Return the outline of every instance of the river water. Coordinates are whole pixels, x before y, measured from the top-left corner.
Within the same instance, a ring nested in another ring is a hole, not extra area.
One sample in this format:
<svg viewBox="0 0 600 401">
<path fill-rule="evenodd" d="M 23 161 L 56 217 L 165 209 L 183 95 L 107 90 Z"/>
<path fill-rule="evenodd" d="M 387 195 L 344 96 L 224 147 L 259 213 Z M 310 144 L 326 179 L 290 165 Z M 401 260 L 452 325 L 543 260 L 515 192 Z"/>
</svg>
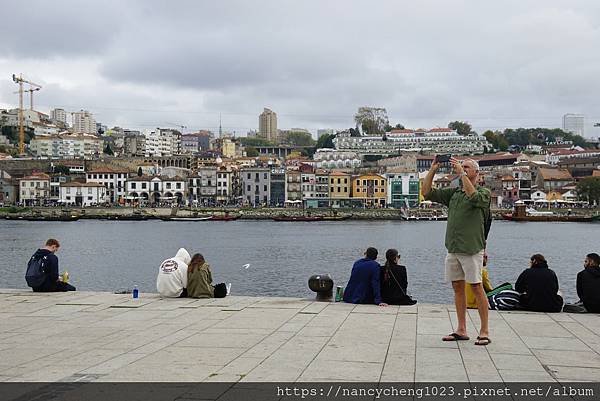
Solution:
<svg viewBox="0 0 600 401">
<path fill-rule="evenodd" d="M 49 238 L 58 238 L 62 245 L 58 254 L 61 270 L 68 270 L 73 284 L 80 290 L 112 291 L 130 289 L 137 284 L 142 292 L 155 292 L 156 273 L 162 260 L 174 255 L 179 247 L 203 254 L 211 266 L 214 282 L 231 282 L 233 295 L 256 295 L 310 297 L 314 295 L 307 287 L 307 278 L 314 273 L 330 273 L 337 285 L 345 285 L 349 277 L 352 263 L 362 256 L 367 246 L 379 248 L 379 262 L 383 264 L 385 249 L 393 247 L 400 251 L 402 264 L 407 265 L 410 293 L 421 302 L 453 302 L 450 284 L 444 281 L 443 266 L 445 254 L 444 242 L 445 222 L 356 221 L 326 222 L 288 222 L 254 221 L 217 222 L 107 221 L 83 220 L 72 222 L 35 222 L 2 220 L 0 224 L 0 288 L 25 288 L 24 273 L 29 256 Z M 494 286 L 506 281 L 514 283 L 520 272 L 528 266 L 529 257 L 535 253 L 543 253 L 557 274 L 567 301 L 576 299 L 575 281 L 577 272 L 582 269 L 585 254 L 599 251 L 600 223 L 522 223 L 495 221 L 492 226 L 488 246 L 490 277 Z"/>
</svg>

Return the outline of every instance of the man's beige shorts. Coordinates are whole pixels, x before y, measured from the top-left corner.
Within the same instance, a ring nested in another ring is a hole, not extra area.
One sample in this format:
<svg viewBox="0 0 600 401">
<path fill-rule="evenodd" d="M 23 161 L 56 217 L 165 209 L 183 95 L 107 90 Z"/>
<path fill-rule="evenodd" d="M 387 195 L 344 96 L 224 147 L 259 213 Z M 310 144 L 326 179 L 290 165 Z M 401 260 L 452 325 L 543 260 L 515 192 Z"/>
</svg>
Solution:
<svg viewBox="0 0 600 401">
<path fill-rule="evenodd" d="M 483 258 L 484 252 L 483 250 L 476 254 L 448 253 L 445 260 L 445 267 L 446 279 L 449 281 L 459 281 L 463 280 L 469 283 L 482 283 L 482 278 Z"/>
</svg>

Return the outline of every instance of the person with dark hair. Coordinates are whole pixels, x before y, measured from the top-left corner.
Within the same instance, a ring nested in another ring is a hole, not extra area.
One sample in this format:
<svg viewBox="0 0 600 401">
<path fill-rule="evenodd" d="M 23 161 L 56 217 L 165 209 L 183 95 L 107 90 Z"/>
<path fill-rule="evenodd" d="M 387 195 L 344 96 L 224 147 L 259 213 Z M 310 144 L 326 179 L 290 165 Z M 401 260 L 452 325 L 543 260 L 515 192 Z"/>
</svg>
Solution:
<svg viewBox="0 0 600 401">
<path fill-rule="evenodd" d="M 600 256 L 596 253 L 591 253 L 586 255 L 584 262 L 584 269 L 578 273 L 576 283 L 577 292 L 579 299 L 578 303 L 565 305 L 563 311 L 573 313 L 584 313 L 589 312 L 596 313 L 600 313 Z"/>
<path fill-rule="evenodd" d="M 530 268 L 524 270 L 519 276 L 515 285 L 515 290 L 521 294 L 520 301 L 521 307 L 526 310 L 540 312 L 561 312 L 563 305 L 563 299 L 559 292 L 559 284 L 558 279 L 554 271 L 550 269 L 544 256 L 540 254 L 534 254 L 530 259 Z"/>
<path fill-rule="evenodd" d="M 37 250 L 32 256 L 28 264 L 26 275 L 26 281 L 32 288 L 34 292 L 57 292 L 76 291 L 75 287 L 67 283 L 66 274 L 59 275 L 59 264 L 57 256 L 54 254 L 60 249 L 60 244 L 58 240 L 54 239 L 48 239 L 43 248 Z"/>
<path fill-rule="evenodd" d="M 205 260 L 202 254 L 197 253 L 192 256 L 187 272 L 188 277 L 187 296 L 194 298 L 224 298 L 227 294 L 226 284 L 222 283 L 212 286 L 212 275 L 210 265 Z"/>
<path fill-rule="evenodd" d="M 417 303 L 417 301 L 412 299 L 407 292 L 408 283 L 406 267 L 398 264 L 400 257 L 399 252 L 395 249 L 388 249 L 386 252 L 386 263 L 381 269 L 381 275 L 380 279 L 381 285 L 381 295 L 383 302 L 392 305 L 413 305 Z"/>
<path fill-rule="evenodd" d="M 380 266 L 376 261 L 378 253 L 376 248 L 370 247 L 365 251 L 365 258 L 362 258 L 355 262 L 352 269 L 350 278 L 346 287 L 343 298 L 344 302 L 359 304 L 375 304 L 381 306 L 388 306 L 387 303 L 383 302 L 381 297 L 380 278 Z"/>
</svg>

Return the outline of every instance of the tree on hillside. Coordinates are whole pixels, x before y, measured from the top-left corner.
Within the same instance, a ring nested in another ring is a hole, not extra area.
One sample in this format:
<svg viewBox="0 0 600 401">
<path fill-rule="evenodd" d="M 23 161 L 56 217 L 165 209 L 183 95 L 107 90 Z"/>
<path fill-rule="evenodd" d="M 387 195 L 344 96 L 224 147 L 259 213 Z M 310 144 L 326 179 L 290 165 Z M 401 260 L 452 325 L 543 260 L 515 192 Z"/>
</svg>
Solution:
<svg viewBox="0 0 600 401">
<path fill-rule="evenodd" d="M 103 153 L 107 154 L 108 155 L 113 156 L 114 154 L 114 153 L 110 145 L 110 143 L 107 143 L 105 149 L 104 147 Z"/>
<path fill-rule="evenodd" d="M 264 138 L 246 137 L 240 137 L 239 139 L 240 143 L 244 146 L 253 146 L 251 147 L 260 146 L 274 146 L 275 144 L 271 142 Z"/>
<path fill-rule="evenodd" d="M 476 134 L 476 132 L 472 130 L 472 126 L 469 123 L 461 121 L 453 121 L 448 124 L 448 128 L 455 130 L 459 135 L 464 136 L 475 134 Z"/>
<path fill-rule="evenodd" d="M 284 142 L 291 145 L 300 146 L 314 146 L 315 142 L 310 133 L 301 132 L 297 131 L 292 131 L 287 133 L 284 139 Z"/>
<path fill-rule="evenodd" d="M 504 136 L 510 145 L 515 145 L 526 146 L 530 144 L 539 145 L 543 145 L 547 142 L 556 142 L 559 138 L 565 141 L 571 141 L 574 146 L 586 147 L 586 140 L 582 137 L 562 130 L 558 128 L 551 129 L 547 128 L 517 128 L 515 129 L 506 129 L 504 132 Z"/>
<path fill-rule="evenodd" d="M 316 145 L 316 149 L 324 148 L 328 148 L 332 149 L 335 148 L 333 141 L 334 137 L 335 139 L 335 134 L 325 134 L 318 138 Z"/>
<path fill-rule="evenodd" d="M 389 125 L 391 124 L 387 124 L 384 131 L 389 132 L 393 130 L 400 130 L 405 129 L 405 126 L 401 124 L 397 124 L 394 126 Z"/>
<path fill-rule="evenodd" d="M 361 129 L 364 135 L 373 136 L 382 136 L 385 132 L 386 127 L 389 123 L 386 108 L 364 107 L 360 107 L 354 117 L 357 127 Z"/>
<path fill-rule="evenodd" d="M 246 146 L 245 148 L 247 157 L 257 157 L 259 154 L 258 150 L 255 148 L 251 146 Z"/>
<path fill-rule="evenodd" d="M 63 175 L 68 175 L 70 174 L 70 170 L 68 166 L 62 165 L 55 165 L 53 168 L 53 172 L 56 173 Z"/>
<path fill-rule="evenodd" d="M 600 177 L 588 177 L 581 180 L 577 185 L 577 192 L 580 199 L 587 201 L 592 204 L 600 205 Z"/>
<path fill-rule="evenodd" d="M 494 148 L 498 150 L 505 151 L 508 149 L 509 144 L 502 132 L 496 131 L 486 130 L 483 135 L 487 140 L 487 141 L 491 143 Z"/>
</svg>

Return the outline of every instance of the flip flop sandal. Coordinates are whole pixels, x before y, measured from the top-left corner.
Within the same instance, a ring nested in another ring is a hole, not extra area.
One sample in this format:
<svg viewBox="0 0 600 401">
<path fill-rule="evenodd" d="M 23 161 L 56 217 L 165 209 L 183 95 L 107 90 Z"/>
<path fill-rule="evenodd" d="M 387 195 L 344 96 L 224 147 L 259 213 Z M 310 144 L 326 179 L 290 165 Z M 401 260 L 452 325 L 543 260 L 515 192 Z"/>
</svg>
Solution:
<svg viewBox="0 0 600 401">
<path fill-rule="evenodd" d="M 454 332 L 443 338 L 442 337 L 442 341 L 466 341 L 470 339 L 469 337 L 465 335 L 461 335 Z M 446 338 L 448 337 L 453 337 L 451 338 Z"/>
<path fill-rule="evenodd" d="M 482 337 L 478 336 L 475 345 L 481 346 L 485 346 L 490 344 L 493 341 L 487 337 Z"/>
</svg>

